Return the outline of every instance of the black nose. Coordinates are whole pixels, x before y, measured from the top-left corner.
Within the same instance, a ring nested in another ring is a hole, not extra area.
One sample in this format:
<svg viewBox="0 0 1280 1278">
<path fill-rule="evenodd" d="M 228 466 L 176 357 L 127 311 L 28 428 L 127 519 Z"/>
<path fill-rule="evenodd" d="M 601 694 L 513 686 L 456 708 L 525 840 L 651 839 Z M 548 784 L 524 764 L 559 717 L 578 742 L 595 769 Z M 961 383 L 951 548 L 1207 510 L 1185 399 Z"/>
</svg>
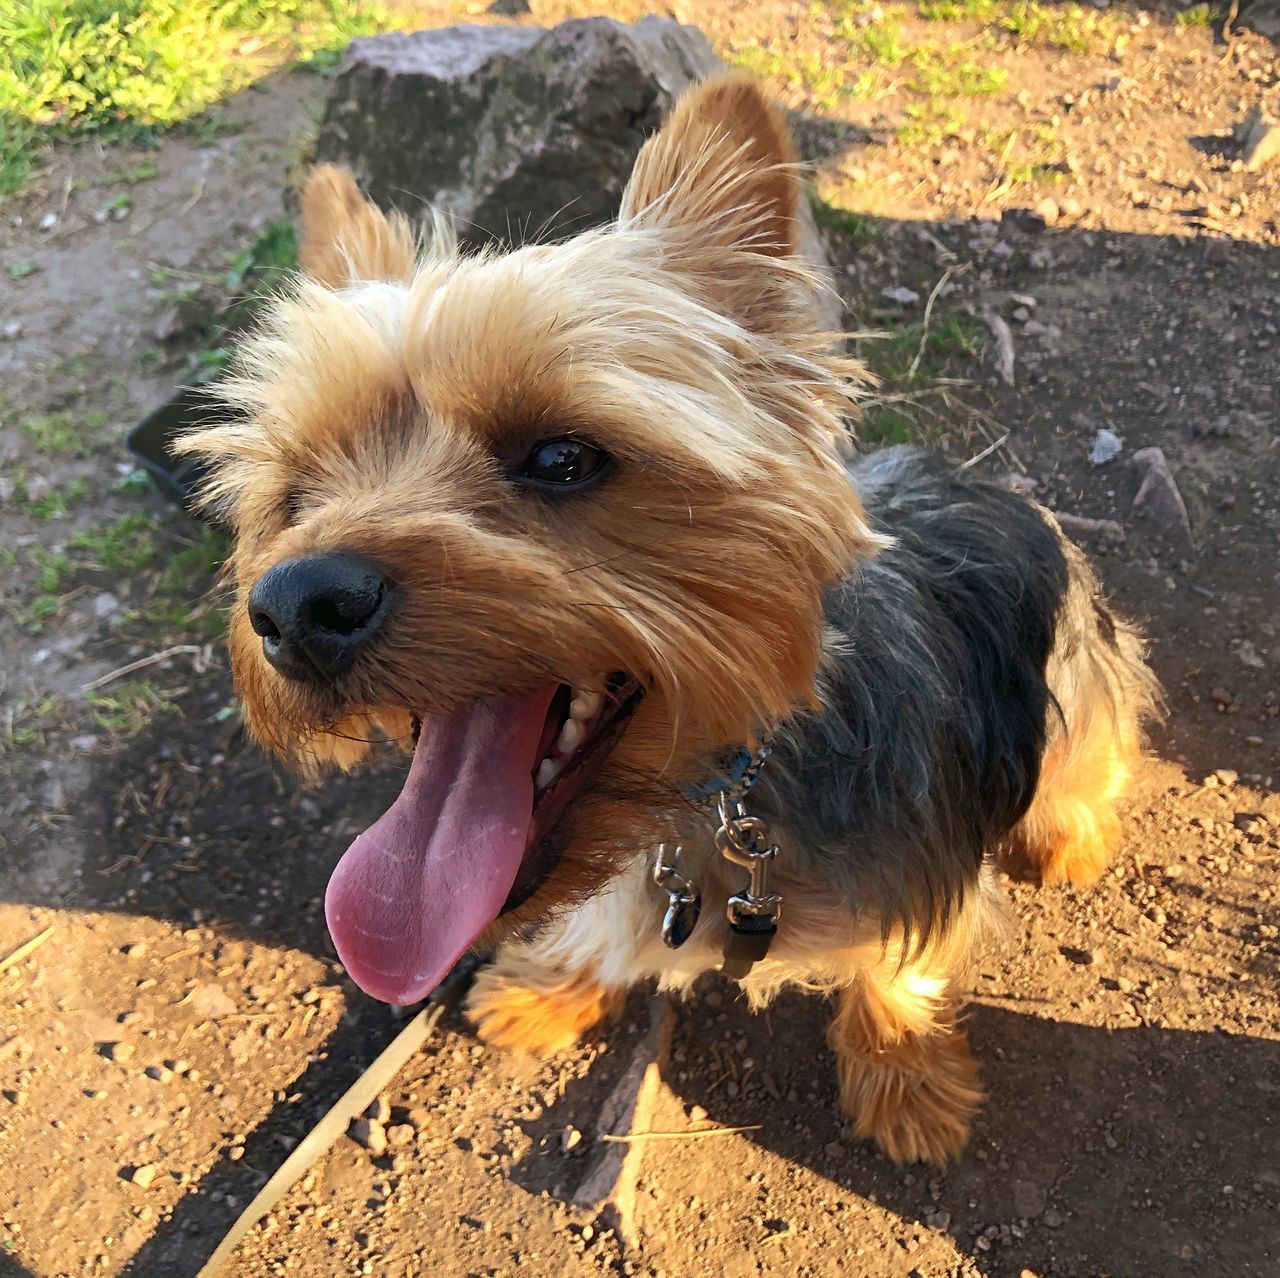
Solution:
<svg viewBox="0 0 1280 1278">
<path fill-rule="evenodd" d="M 378 568 L 354 554 L 333 553 L 304 556 L 282 561 L 263 573 L 252 589 L 247 604 L 251 626 L 262 639 L 264 656 L 283 675 L 301 681 L 331 680 L 348 672 L 359 654 L 380 630 L 389 613 L 391 590 Z"/>
</svg>

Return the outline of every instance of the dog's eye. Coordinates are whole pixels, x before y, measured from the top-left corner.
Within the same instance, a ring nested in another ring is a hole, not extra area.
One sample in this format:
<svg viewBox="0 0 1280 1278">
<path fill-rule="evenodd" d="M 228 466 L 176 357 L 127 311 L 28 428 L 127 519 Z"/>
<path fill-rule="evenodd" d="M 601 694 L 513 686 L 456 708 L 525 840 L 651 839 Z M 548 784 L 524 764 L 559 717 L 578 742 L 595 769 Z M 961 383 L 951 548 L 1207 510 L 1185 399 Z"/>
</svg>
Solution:
<svg viewBox="0 0 1280 1278">
<path fill-rule="evenodd" d="M 541 488 L 563 490 L 579 487 L 602 475 L 610 459 L 604 451 L 585 441 L 570 437 L 563 437 L 544 441 L 537 445 L 524 461 L 519 470 L 520 477 Z"/>
</svg>

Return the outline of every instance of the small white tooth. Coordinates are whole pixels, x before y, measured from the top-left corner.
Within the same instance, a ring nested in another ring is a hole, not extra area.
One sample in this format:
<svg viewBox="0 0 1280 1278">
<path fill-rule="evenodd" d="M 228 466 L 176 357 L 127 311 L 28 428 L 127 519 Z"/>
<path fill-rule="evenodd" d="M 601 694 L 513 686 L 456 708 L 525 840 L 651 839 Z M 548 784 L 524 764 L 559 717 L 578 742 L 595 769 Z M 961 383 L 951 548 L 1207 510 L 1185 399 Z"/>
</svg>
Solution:
<svg viewBox="0 0 1280 1278">
<path fill-rule="evenodd" d="M 581 691 L 576 694 L 571 703 L 569 713 L 571 718 L 579 721 L 588 722 L 592 720 L 598 715 L 603 703 L 602 693 Z"/>
<path fill-rule="evenodd" d="M 560 769 L 551 758 L 542 760 L 535 777 L 535 785 L 537 789 L 542 789 L 549 785 L 559 773 Z"/>
<path fill-rule="evenodd" d="M 583 741 L 586 730 L 583 724 L 574 718 L 567 720 L 561 730 L 555 746 L 556 753 L 566 756 L 573 753 Z"/>
</svg>

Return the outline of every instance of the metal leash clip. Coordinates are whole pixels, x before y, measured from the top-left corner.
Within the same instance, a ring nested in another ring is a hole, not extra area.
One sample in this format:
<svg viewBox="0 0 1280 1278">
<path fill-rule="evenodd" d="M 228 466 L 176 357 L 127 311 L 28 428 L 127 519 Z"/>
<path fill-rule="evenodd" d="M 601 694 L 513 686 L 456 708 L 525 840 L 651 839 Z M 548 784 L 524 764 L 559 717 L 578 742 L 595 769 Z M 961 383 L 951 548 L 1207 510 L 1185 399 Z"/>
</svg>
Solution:
<svg viewBox="0 0 1280 1278">
<path fill-rule="evenodd" d="M 668 906 L 663 919 L 661 935 L 665 945 L 675 950 L 687 941 L 697 923 L 701 908 L 701 894 L 696 885 L 679 871 L 678 864 L 681 847 L 676 845 L 669 862 L 667 858 L 668 844 L 660 844 L 652 875 L 654 883 L 668 895 Z"/>
<path fill-rule="evenodd" d="M 751 871 L 748 888 L 728 898 L 727 906 L 730 934 L 725 946 L 721 970 L 731 978 L 742 980 L 754 965 L 765 958 L 777 929 L 782 907 L 782 896 L 768 891 L 768 866 L 781 850 L 769 841 L 767 823 L 762 819 L 748 814 L 741 798 L 731 798 L 726 791 L 718 796 L 720 826 L 715 835 L 716 848 L 726 859 Z"/>
</svg>

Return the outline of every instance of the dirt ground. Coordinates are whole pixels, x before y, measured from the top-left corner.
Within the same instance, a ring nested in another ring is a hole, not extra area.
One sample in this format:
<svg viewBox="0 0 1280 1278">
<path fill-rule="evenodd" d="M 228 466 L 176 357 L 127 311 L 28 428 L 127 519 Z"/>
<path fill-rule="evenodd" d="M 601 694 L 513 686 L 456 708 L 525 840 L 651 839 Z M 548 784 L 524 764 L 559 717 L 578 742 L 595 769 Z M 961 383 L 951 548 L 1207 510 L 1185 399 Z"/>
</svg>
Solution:
<svg viewBox="0 0 1280 1278">
<path fill-rule="evenodd" d="M 996 91 L 958 101 L 967 122 L 921 118 L 907 75 L 890 62 L 873 98 L 844 98 L 820 72 L 850 56 L 826 5 L 684 5 L 725 52 L 767 76 L 793 110 L 825 200 L 849 214 L 824 219 L 854 328 L 889 328 L 900 348 L 928 352 L 931 379 L 894 379 L 904 417 L 957 458 L 1005 441 L 977 465 L 1016 480 L 1076 523 L 1119 606 L 1145 623 L 1170 709 L 1127 815 L 1125 853 L 1092 891 L 1007 883 L 1017 923 L 980 972 L 969 1027 L 990 1097 L 966 1156 L 945 1173 L 898 1167 L 848 1138 L 837 1113 L 822 1001 L 790 996 L 755 1018 L 716 977 L 675 1014 L 649 1129 L 684 1132 L 704 1117 L 749 1132 L 633 1146 L 625 1238 L 615 1211 L 578 1202 L 600 1157 L 599 1114 L 651 1032 L 652 999 L 637 990 L 622 1022 L 570 1053 L 538 1062 L 486 1050 L 455 1013 L 385 1093 L 394 1143 L 378 1156 L 345 1136 L 246 1242 L 226 1272 L 241 1275 L 787 1274 L 905 1277 L 1280 1275 L 1280 632 L 1280 163 L 1256 174 L 1235 163 L 1229 129 L 1280 76 L 1274 44 L 1151 9 L 1104 7 L 1105 39 L 1078 49 L 1032 42 L 974 54 L 1008 73 Z M 329 948 L 319 903 L 331 864 L 396 789 L 395 765 L 305 792 L 238 736 L 215 618 L 200 604 L 216 542 L 130 479 L 123 432 L 185 376 L 207 332 L 192 317 L 224 294 L 239 253 L 281 215 L 283 177 L 325 91 L 319 77 L 285 73 L 220 109 L 215 127 L 147 151 L 60 149 L 33 188 L 0 206 L 0 957 L 50 927 L 47 943 L 0 973 L 0 1274 L 193 1276 L 254 1191 L 405 1021 L 347 983 Z M 1188 512 L 1188 532 L 1134 511 L 1139 449 L 1162 448 Z M 946 47 L 977 39 L 977 5 L 942 23 Z M 1100 428 L 1123 438 L 1120 457 L 1097 466 L 1088 457 Z M 87 683 L 171 649 L 171 655 L 86 693 Z M 903 38 L 940 28 L 911 7 Z M 943 349 L 933 340 L 948 322 L 967 339 Z M 924 302 L 945 277 L 926 329 Z"/>
</svg>

